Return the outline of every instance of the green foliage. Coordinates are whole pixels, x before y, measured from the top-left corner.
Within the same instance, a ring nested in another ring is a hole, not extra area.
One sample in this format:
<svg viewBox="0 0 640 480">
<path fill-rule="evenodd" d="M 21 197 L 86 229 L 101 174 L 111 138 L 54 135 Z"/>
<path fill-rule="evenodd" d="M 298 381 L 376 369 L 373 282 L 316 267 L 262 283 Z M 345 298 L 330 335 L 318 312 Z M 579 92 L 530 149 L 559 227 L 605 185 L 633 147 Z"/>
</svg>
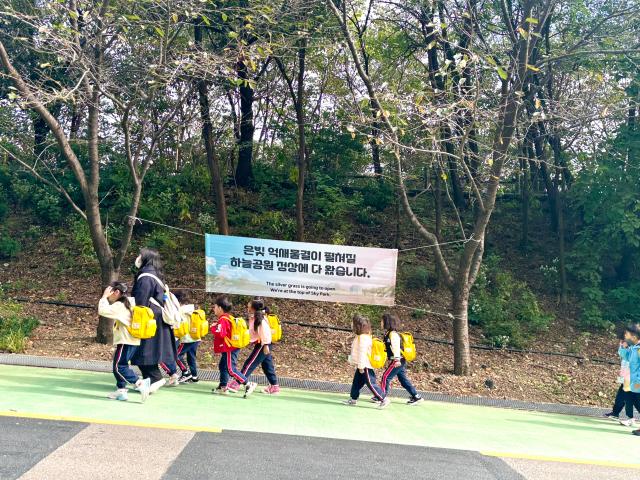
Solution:
<svg viewBox="0 0 640 480">
<path fill-rule="evenodd" d="M 363 191 L 363 202 L 365 206 L 373 208 L 378 211 L 384 211 L 394 203 L 395 197 L 395 193 L 393 185 L 388 182 L 380 182 L 376 180 L 370 180 Z"/>
<path fill-rule="evenodd" d="M 24 352 L 27 340 L 32 331 L 37 327 L 39 323 L 37 319 L 24 315 L 20 305 L 0 299 L 0 351 L 15 353 L 19 353 Z"/>
<path fill-rule="evenodd" d="M 6 217 L 9 209 L 8 198 L 6 190 L 4 186 L 0 184 L 0 222 L 2 222 Z"/>
<path fill-rule="evenodd" d="M 161 228 L 156 228 L 147 236 L 146 243 L 148 247 L 156 249 L 163 254 L 174 254 L 178 246 L 179 234 L 172 230 Z"/>
<path fill-rule="evenodd" d="M 0 229 L 0 258 L 6 259 L 15 257 L 21 250 L 21 246 L 19 242 L 15 239 L 10 236 L 8 232 L 4 229 Z"/>
<path fill-rule="evenodd" d="M 92 241 L 88 225 L 86 221 L 79 217 L 75 217 L 69 222 L 70 232 L 75 245 L 79 251 L 81 256 L 86 259 L 94 259 L 95 257 Z"/>
<path fill-rule="evenodd" d="M 47 186 L 37 183 L 33 180 L 27 179 L 16 178 L 12 186 L 13 191 L 19 203 L 24 207 L 31 209 L 39 220 L 43 223 L 51 225 L 58 225 L 71 212 L 64 208 L 59 194 Z"/>
<path fill-rule="evenodd" d="M 260 213 L 252 214 L 250 222 L 251 226 L 255 228 L 256 234 L 265 238 L 275 238 L 285 240 L 290 240 L 295 237 L 296 227 L 296 223 L 294 219 L 289 217 L 280 211 L 269 210 Z"/>
<path fill-rule="evenodd" d="M 469 319 L 470 323 L 481 327 L 489 344 L 498 347 L 509 347 L 522 348 L 535 334 L 545 331 L 553 320 L 553 316 L 545 313 L 539 305 L 537 299 L 526 283 L 515 279 L 512 275 L 499 267 L 500 259 L 495 256 L 489 256 L 482 267 L 469 301 Z"/>
<path fill-rule="evenodd" d="M 428 268 L 422 265 L 408 265 L 401 267 L 400 276 L 401 281 L 400 282 L 402 286 L 410 290 L 419 290 L 434 286 L 435 280 Z"/>
</svg>

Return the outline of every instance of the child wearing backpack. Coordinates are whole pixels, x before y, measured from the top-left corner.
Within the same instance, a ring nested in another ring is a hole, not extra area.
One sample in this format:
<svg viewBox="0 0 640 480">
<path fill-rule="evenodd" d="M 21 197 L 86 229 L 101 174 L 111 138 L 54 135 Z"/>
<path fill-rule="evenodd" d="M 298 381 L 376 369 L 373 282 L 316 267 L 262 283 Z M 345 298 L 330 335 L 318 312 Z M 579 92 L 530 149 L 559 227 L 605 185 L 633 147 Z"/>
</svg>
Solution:
<svg viewBox="0 0 640 480">
<path fill-rule="evenodd" d="M 381 387 L 385 394 L 388 394 L 392 381 L 397 377 L 401 385 L 411 396 L 406 405 L 415 405 L 424 401 L 408 378 L 406 370 L 406 361 L 402 354 L 402 340 L 398 331 L 401 327 L 401 323 L 399 317 L 389 313 L 385 313 L 382 318 L 381 327 L 385 332 L 384 341 L 387 353 L 387 357 L 390 361 L 382 376 L 381 383 Z M 373 401 L 379 401 L 374 396 Z"/>
<path fill-rule="evenodd" d="M 131 325 L 132 312 L 134 300 L 127 297 L 128 288 L 125 283 L 113 282 L 105 290 L 98 304 L 98 315 L 114 320 L 113 333 L 113 343 L 116 347 L 113 359 L 113 371 L 116 381 L 116 391 L 108 394 L 108 398 L 115 400 L 128 401 L 128 384 L 134 385 L 141 394 L 141 399 L 144 403 L 149 396 L 150 386 L 150 379 L 141 379 L 132 369 L 129 362 L 140 346 L 140 339 L 133 337 L 126 328 Z"/>
<path fill-rule="evenodd" d="M 640 411 L 640 324 L 631 324 L 626 327 L 624 334 L 624 339 L 628 346 L 627 349 L 620 349 L 620 357 L 628 362 L 630 374 L 630 383 L 626 398 L 627 406 L 630 404 Z M 640 436 L 640 430 L 636 430 L 632 432 L 635 436 Z"/>
<path fill-rule="evenodd" d="M 220 378 L 220 382 L 218 387 L 211 392 L 224 395 L 230 392 L 235 393 L 238 391 L 228 384 L 230 375 L 237 382 L 238 386 L 245 385 L 245 397 L 250 396 L 258 385 L 254 382 L 248 382 L 246 377 L 237 368 L 237 358 L 239 349 L 231 345 L 232 325 L 233 318 L 230 313 L 232 309 L 232 304 L 226 296 L 219 296 L 216 301 L 213 307 L 213 312 L 218 320 L 211 325 L 210 330 L 214 337 L 213 344 L 215 353 L 221 354 L 221 358 L 219 364 Z"/>
<path fill-rule="evenodd" d="M 245 362 L 242 369 L 242 374 L 248 378 L 257 367 L 261 366 L 264 373 L 270 385 L 262 390 L 263 393 L 271 395 L 277 395 L 280 391 L 271 352 L 272 334 L 267 318 L 269 312 L 265 305 L 264 300 L 260 297 L 256 297 L 247 304 L 247 308 L 249 320 L 249 328 L 253 350 Z"/>
<path fill-rule="evenodd" d="M 359 397 L 361 388 L 366 384 L 369 389 L 378 400 L 380 409 L 386 408 L 389 404 L 390 400 L 376 382 L 375 372 L 371 365 L 370 358 L 373 341 L 370 321 L 365 317 L 358 315 L 354 315 L 352 324 L 353 332 L 356 336 L 352 343 L 351 355 L 349 357 L 349 362 L 356 367 L 351 389 L 350 398 L 344 401 L 345 405 L 355 406 Z"/>
<path fill-rule="evenodd" d="M 201 341 L 200 339 L 195 339 L 188 333 L 177 339 L 177 365 L 181 371 L 181 376 L 178 383 L 198 383 L 197 356 L 197 351 Z M 180 310 L 183 317 L 184 321 L 190 323 L 192 314 L 196 311 L 196 306 L 190 302 L 187 292 L 183 290 L 173 292 L 181 305 Z"/>
<path fill-rule="evenodd" d="M 618 354 L 621 360 L 620 370 L 617 381 L 620 385 L 615 398 L 614 404 L 611 411 L 605 414 L 604 417 L 621 423 L 626 426 L 635 426 L 635 420 L 633 414 L 633 405 L 631 401 L 627 401 L 629 396 L 630 388 L 630 379 L 629 362 L 626 360 L 627 356 L 627 352 L 630 347 L 624 339 L 624 333 L 618 348 Z M 618 415 L 625 409 L 627 420 L 621 421 Z"/>
</svg>

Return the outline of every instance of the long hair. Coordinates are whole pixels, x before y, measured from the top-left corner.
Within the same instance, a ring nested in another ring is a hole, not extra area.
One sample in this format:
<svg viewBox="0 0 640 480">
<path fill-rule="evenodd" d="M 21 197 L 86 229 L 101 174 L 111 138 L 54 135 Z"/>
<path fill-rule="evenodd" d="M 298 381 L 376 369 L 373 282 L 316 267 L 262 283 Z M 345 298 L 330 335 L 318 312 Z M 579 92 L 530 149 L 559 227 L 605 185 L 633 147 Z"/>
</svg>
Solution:
<svg viewBox="0 0 640 480">
<path fill-rule="evenodd" d="M 383 320 L 383 326 L 385 330 L 390 331 L 398 331 L 401 327 L 401 323 L 399 318 L 397 315 L 389 313 L 384 313 L 382 318 Z"/>
<path fill-rule="evenodd" d="M 254 316 L 254 330 L 257 331 L 259 327 L 262 323 L 265 318 L 265 314 L 268 313 L 265 304 L 263 297 L 255 297 L 250 303 L 251 308 L 255 311 Z"/>
<path fill-rule="evenodd" d="M 121 302 L 130 310 L 132 307 L 130 302 L 126 294 L 128 292 L 128 288 L 127 284 L 121 282 L 115 281 L 110 283 L 110 287 L 115 290 L 119 291 L 121 294 L 120 299 L 116 300 Z"/>
<path fill-rule="evenodd" d="M 143 248 L 140 250 L 141 262 L 141 270 L 146 267 L 149 267 L 154 270 L 156 275 L 164 282 L 163 262 L 160 255 L 158 251 L 148 248 Z"/>
<path fill-rule="evenodd" d="M 352 323 L 353 333 L 356 335 L 367 334 L 371 334 L 372 332 L 370 321 L 368 318 L 358 314 L 353 317 Z"/>
</svg>

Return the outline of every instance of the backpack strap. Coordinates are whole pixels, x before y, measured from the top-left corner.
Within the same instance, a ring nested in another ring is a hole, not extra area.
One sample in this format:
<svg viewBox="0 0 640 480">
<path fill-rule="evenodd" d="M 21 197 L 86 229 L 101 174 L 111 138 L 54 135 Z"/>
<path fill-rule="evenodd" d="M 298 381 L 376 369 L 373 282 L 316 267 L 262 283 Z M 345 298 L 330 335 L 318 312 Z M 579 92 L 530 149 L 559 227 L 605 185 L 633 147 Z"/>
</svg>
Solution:
<svg viewBox="0 0 640 480">
<path fill-rule="evenodd" d="M 157 281 L 161 287 L 163 291 L 166 290 L 166 286 L 165 285 L 156 275 L 149 273 L 143 273 L 139 275 L 137 279 L 139 279 L 144 277 L 148 277 L 153 279 Z"/>
</svg>

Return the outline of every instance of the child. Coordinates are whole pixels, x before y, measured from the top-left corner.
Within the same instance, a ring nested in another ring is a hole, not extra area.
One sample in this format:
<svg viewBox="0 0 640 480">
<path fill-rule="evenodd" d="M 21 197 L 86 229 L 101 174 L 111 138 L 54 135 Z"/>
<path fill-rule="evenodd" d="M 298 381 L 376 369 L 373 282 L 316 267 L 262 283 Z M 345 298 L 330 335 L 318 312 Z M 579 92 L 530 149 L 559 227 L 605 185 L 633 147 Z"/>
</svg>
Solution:
<svg viewBox="0 0 640 480">
<path fill-rule="evenodd" d="M 141 394 L 141 399 L 144 403 L 150 394 L 150 379 L 142 379 L 137 376 L 128 363 L 139 348 L 140 340 L 132 336 L 127 329 L 131 322 L 133 305 L 134 300 L 125 296 L 128 290 L 127 284 L 114 282 L 105 289 L 98 305 L 98 315 L 114 320 L 113 333 L 113 342 L 116 347 L 113 359 L 113 373 L 116 379 L 117 390 L 108 394 L 108 398 L 121 401 L 128 401 L 127 383 L 132 384 Z"/>
<path fill-rule="evenodd" d="M 242 373 L 238 371 L 236 364 L 239 350 L 231 345 L 230 341 L 232 328 L 230 316 L 232 305 L 226 296 L 219 296 L 216 301 L 212 311 L 217 318 L 217 322 L 212 324 L 210 330 L 214 337 L 214 353 L 221 353 L 221 358 L 219 363 L 220 379 L 219 387 L 212 391 L 218 394 L 236 393 L 237 389 L 229 388 L 228 383 L 230 374 L 239 385 L 245 385 L 245 397 L 249 396 L 254 391 L 257 386 L 256 382 L 248 382 L 246 377 Z"/>
<path fill-rule="evenodd" d="M 626 359 L 629 346 L 624 339 L 620 341 L 618 352 L 621 359 L 621 363 L 620 374 L 618 378 L 620 385 L 616 395 L 612 411 L 603 416 L 615 421 L 619 421 L 619 415 L 624 407 L 627 418 L 627 421 L 621 421 L 622 424 L 628 426 L 632 426 L 636 423 L 633 417 L 633 404 L 627 401 L 628 392 L 630 391 L 630 378 L 629 365 Z"/>
<path fill-rule="evenodd" d="M 200 344 L 200 340 L 194 340 L 188 333 L 178 340 L 177 351 L 177 365 L 181 371 L 180 383 L 198 383 L 197 358 L 197 351 Z M 181 313 L 185 321 L 190 321 L 191 316 L 196 309 L 195 305 L 189 302 L 188 295 L 186 291 L 181 290 L 174 293 L 181 306 Z"/>
<path fill-rule="evenodd" d="M 408 391 L 411 396 L 406 405 L 416 405 L 424 401 L 408 378 L 406 370 L 406 360 L 402 357 L 401 350 L 401 338 L 397 331 L 401 327 L 399 318 L 395 315 L 389 313 L 385 313 L 382 318 L 381 327 L 386 332 L 384 338 L 387 354 L 390 362 L 383 374 L 381 382 L 381 388 L 387 396 L 391 384 L 396 375 L 403 388 Z M 374 401 L 379 401 L 374 396 Z"/>
<path fill-rule="evenodd" d="M 640 411 L 640 324 L 633 324 L 627 326 L 625 330 L 625 342 L 630 346 L 626 349 L 621 349 L 620 353 L 623 360 L 629 361 L 630 379 L 630 390 L 627 394 L 627 406 L 630 402 L 636 409 Z M 634 430 L 633 434 L 640 437 L 640 430 Z"/>
<path fill-rule="evenodd" d="M 390 401 L 376 382 L 375 373 L 370 363 L 369 356 L 371 354 L 372 340 L 370 321 L 365 317 L 356 314 L 353 318 L 352 329 L 357 338 L 353 339 L 351 354 L 349 358 L 349 362 L 356 367 L 355 371 L 349 399 L 344 401 L 345 405 L 355 406 L 359 397 L 361 388 L 366 384 L 375 397 L 379 400 L 379 409 L 385 408 L 389 405 Z"/>
<path fill-rule="evenodd" d="M 270 385 L 261 391 L 266 394 L 273 395 L 279 394 L 280 391 L 271 353 L 271 343 L 272 339 L 270 327 L 266 317 L 268 313 L 262 298 L 256 296 L 247 306 L 249 321 L 249 328 L 253 350 L 245 362 L 242 369 L 242 374 L 248 378 L 255 369 L 260 365 Z M 232 387 L 237 387 L 237 384 Z"/>
</svg>

